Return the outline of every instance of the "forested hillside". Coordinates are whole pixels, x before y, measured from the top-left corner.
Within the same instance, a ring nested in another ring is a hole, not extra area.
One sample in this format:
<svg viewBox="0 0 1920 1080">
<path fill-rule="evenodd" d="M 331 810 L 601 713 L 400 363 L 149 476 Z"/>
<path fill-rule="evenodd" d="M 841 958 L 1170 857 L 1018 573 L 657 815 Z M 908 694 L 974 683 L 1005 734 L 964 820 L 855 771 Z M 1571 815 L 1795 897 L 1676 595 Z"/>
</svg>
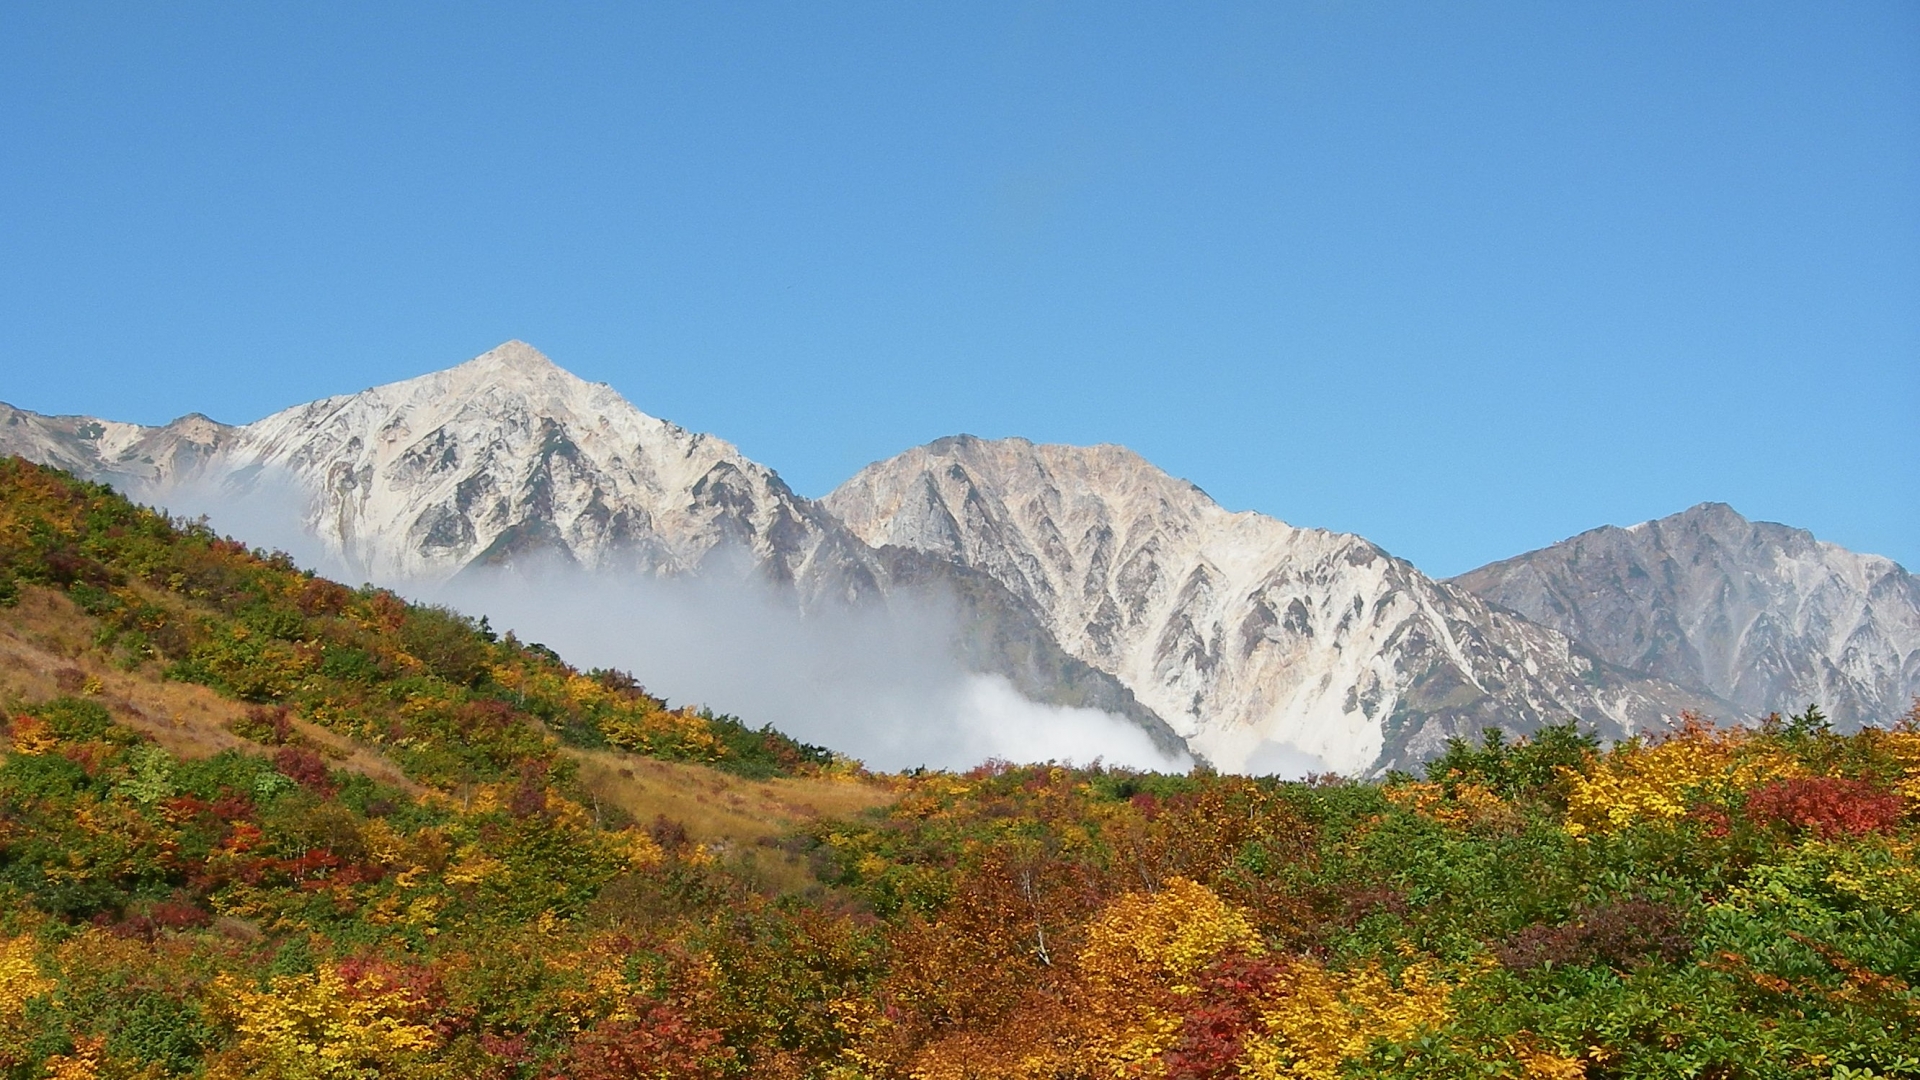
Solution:
<svg viewBox="0 0 1920 1080">
<path fill-rule="evenodd" d="M 1604 749 L 1569 725 L 1517 744 L 1458 742 L 1420 778 L 1314 782 L 991 764 L 966 774 L 872 775 L 815 747 L 650 696 L 624 673 L 575 671 L 545 649 L 374 589 L 350 589 L 50 470 L 6 459 L 0 473 L 0 1071 L 11 1077 L 967 1078 L 1046 1077 L 1836 1077 L 1920 1076 L 1920 874 L 1913 861 L 1920 782 L 1920 711 L 1900 728 L 1836 735 L 1814 710 L 1747 732 L 1694 724 L 1667 737 Z"/>
</svg>

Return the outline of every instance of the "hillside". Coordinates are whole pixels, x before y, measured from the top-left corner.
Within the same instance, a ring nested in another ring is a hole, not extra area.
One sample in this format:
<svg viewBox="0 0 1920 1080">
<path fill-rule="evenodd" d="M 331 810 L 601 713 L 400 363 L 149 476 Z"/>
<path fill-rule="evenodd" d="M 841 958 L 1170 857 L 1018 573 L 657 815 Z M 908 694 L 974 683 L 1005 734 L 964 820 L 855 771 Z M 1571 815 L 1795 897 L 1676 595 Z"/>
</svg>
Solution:
<svg viewBox="0 0 1920 1080">
<path fill-rule="evenodd" d="M 579 672 L 538 646 L 374 589 L 347 589 L 234 541 L 142 511 L 106 489 L 12 459 L 0 462 L 0 1073 L 10 1078 L 791 1078 L 1398 1077 L 1840 1077 L 1920 1075 L 1920 729 L 1920 706 L 1902 728 L 1838 735 L 1814 712 L 1740 732 L 1700 725 L 1606 749 L 1568 724 L 1528 740 L 1453 741 L 1422 779 L 1296 781 L 990 763 L 970 772 L 874 777 L 818 748 L 651 697 L 620 672 Z"/>
<path fill-rule="evenodd" d="M 888 609 L 940 631 L 926 646 L 957 671 L 1003 676 L 1031 702 L 1114 712 L 1142 729 L 1164 754 L 1185 754 L 1181 740 L 1111 675 L 1064 653 L 1040 621 L 990 577 L 912 551 L 871 549 L 814 502 L 793 493 L 775 472 L 715 435 L 687 430 L 642 411 L 608 386 L 576 377 L 524 342 L 512 341 L 446 370 L 288 408 L 250 424 L 228 427 L 194 415 L 157 428 L 75 416 L 48 417 L 0 405 L 0 451 L 58 467 L 156 504 L 242 521 L 352 580 L 369 580 L 418 594 L 453 580 L 487 581 L 504 572 L 596 591 L 671 579 L 701 582 L 722 596 L 753 594 L 777 606 L 824 617 Z"/>
</svg>

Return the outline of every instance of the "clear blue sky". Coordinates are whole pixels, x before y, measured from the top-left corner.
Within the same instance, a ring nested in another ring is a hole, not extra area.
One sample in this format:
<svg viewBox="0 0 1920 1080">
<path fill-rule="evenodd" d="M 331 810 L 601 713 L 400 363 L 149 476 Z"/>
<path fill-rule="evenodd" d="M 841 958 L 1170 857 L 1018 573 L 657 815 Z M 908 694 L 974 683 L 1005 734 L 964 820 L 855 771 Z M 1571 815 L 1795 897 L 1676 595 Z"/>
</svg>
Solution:
<svg viewBox="0 0 1920 1080">
<path fill-rule="evenodd" d="M 1629 523 L 1712 498 L 1920 568 L 1920 4 L 1821 3 L 783 4 L 6 4 L 0 19 L 0 401 L 154 423 L 191 410 L 245 422 L 290 404 L 441 368 L 516 336 L 655 414 L 726 437 L 816 496 L 865 463 L 950 432 L 1127 444 L 1233 507 L 1364 534 L 1434 573 L 1452 573 L 1604 523 Z"/>
</svg>

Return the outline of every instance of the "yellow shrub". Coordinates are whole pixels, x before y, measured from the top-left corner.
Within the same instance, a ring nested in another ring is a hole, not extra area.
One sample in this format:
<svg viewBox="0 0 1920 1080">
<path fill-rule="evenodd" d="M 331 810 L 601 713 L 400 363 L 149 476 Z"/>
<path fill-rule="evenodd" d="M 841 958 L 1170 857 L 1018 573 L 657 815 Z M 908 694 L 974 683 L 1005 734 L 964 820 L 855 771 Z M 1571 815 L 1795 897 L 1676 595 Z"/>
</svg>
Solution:
<svg viewBox="0 0 1920 1080">
<path fill-rule="evenodd" d="M 29 936 L 0 940 L 0 1021 L 11 1021 L 19 1017 L 30 999 L 52 992 L 57 984 L 41 973 L 35 958 L 35 940 Z"/>
<path fill-rule="evenodd" d="M 71 1054 L 53 1055 L 43 1065 L 46 1080 L 95 1080 L 99 1075 L 99 1067 L 103 1044 L 102 1039 L 82 1036 L 74 1038 L 75 1047 Z"/>
<path fill-rule="evenodd" d="M 416 1001 L 403 989 L 387 987 L 374 975 L 351 987 L 337 972 L 327 969 L 315 974 L 275 978 L 265 993 L 234 977 L 223 974 L 215 984 L 219 1012 L 235 1031 L 235 1044 L 209 1069 L 209 1077 L 273 1076 L 282 1080 L 360 1080 L 437 1075 L 425 1059 L 436 1043 L 432 1030 L 407 1018 Z"/>
<path fill-rule="evenodd" d="M 1343 1062 L 1363 1054 L 1378 1040 L 1399 1041 L 1447 1022 L 1450 985 L 1435 978 L 1427 965 L 1417 963 L 1404 970 L 1397 982 L 1376 964 L 1349 971 L 1331 971 L 1308 959 L 1295 960 L 1269 992 L 1259 1018 L 1262 1035 L 1249 1041 L 1242 1074 L 1262 1080 L 1335 1080 Z"/>
<path fill-rule="evenodd" d="M 1192 977 L 1231 949 L 1256 953 L 1262 946 L 1250 920 L 1203 885 L 1181 878 L 1173 878 L 1157 893 L 1130 893 L 1113 902 L 1090 926 L 1080 962 L 1091 983 L 1123 989 L 1162 984 L 1177 993 L 1190 993 Z"/>
<path fill-rule="evenodd" d="M 1192 994 L 1197 974 L 1229 952 L 1259 953 L 1264 948 L 1249 918 L 1201 884 L 1175 877 L 1158 893 L 1131 893 L 1113 902 L 1088 928 L 1087 941 L 1078 959 L 1090 996 L 1088 1052 L 1097 1074 L 1119 1077 L 1145 1075 L 1155 1059 L 1173 1045 L 1178 1036 L 1181 1020 L 1162 1004 L 1168 995 Z"/>
<path fill-rule="evenodd" d="M 636 829 L 628 829 L 614 835 L 614 842 L 619 846 L 629 867 L 636 870 L 655 869 L 665 861 L 665 853 L 658 843 L 646 832 Z"/>
<path fill-rule="evenodd" d="M 477 843 L 468 843 L 460 848 L 453 863 L 444 872 L 441 879 L 450 885 L 476 885 L 506 870 L 504 864 L 484 853 Z"/>
<path fill-rule="evenodd" d="M 1412 782 L 1386 787 L 1384 792 L 1389 801 L 1402 808 L 1451 826 L 1461 828 L 1477 825 L 1511 825 L 1520 823 L 1519 811 L 1491 790 L 1479 784 L 1460 784 L 1449 798 L 1443 785 L 1430 782 Z"/>
<path fill-rule="evenodd" d="M 27 755 L 36 755 L 50 752 L 58 745 L 58 741 L 52 734 L 46 723 L 37 717 L 23 715 L 14 717 L 12 721 L 11 744 L 12 752 Z"/>
<path fill-rule="evenodd" d="M 1717 731 L 1695 723 L 1667 740 L 1649 745 L 1634 741 L 1615 748 L 1597 762 L 1589 776 L 1564 767 L 1561 772 L 1570 785 L 1566 829 L 1576 836 L 1619 829 L 1641 821 L 1671 821 L 1686 816 L 1693 798 L 1736 791 L 1770 779 L 1797 775 L 1804 771 L 1791 756 L 1766 746 L 1755 746 L 1748 731 Z"/>
<path fill-rule="evenodd" d="M 1836 892 L 1866 906 L 1883 908 L 1908 918 L 1920 913 L 1920 865 L 1916 861 L 1916 844 L 1908 840 L 1871 836 L 1844 843 L 1817 840 L 1808 842 L 1792 855 L 1789 865 L 1798 866 L 1819 877 Z"/>
<path fill-rule="evenodd" d="M 1904 777 L 1896 783 L 1896 790 L 1910 801 L 1920 802 L 1920 731 L 1910 730 L 1897 730 L 1881 736 L 1890 752 L 1904 767 Z M 1920 712 L 1920 705 L 1915 709 Z"/>
</svg>

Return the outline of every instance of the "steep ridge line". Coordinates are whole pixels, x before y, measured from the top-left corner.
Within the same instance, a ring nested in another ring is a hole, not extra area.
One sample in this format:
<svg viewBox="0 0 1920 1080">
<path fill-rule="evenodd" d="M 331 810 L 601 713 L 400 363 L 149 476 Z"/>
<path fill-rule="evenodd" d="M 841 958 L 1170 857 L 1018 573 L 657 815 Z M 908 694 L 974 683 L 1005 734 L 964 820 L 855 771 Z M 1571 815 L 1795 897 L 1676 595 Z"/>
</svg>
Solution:
<svg viewBox="0 0 1920 1080">
<path fill-rule="evenodd" d="M 640 411 L 609 387 L 576 378 L 517 340 L 448 370 L 294 407 L 239 428 L 181 422 L 161 430 L 109 425 L 82 417 L 49 418 L 14 410 L 0 418 L 0 449 L 113 484 L 148 502 L 247 505 L 317 542 L 319 563 L 339 576 L 412 587 L 500 569 L 538 573 L 555 565 L 618 575 L 749 580 L 804 611 L 837 605 L 951 606 L 963 614 L 952 649 L 966 670 L 1004 675 L 1022 695 L 1041 704 L 1093 708 L 1123 716 L 1146 732 L 1164 754 L 1186 752 L 1179 737 L 1118 680 L 1064 652 L 1030 612 L 991 578 L 914 552 L 872 550 L 817 504 L 793 493 L 777 474 L 713 435 L 694 433 Z M 161 467 L 128 449 L 159 441 L 174 449 Z"/>
<path fill-rule="evenodd" d="M 1884 723 L 1904 713 L 1920 690 L 1920 581 L 1891 559 L 1852 552 L 1789 526 L 1748 520 L 1726 504 L 1704 503 L 1674 515 L 1624 528 L 1609 526 L 1460 575 L 1452 582 L 1523 616 L 1572 636 L 1612 663 L 1639 669 L 1724 698 L 1746 713 L 1790 712 L 1816 701 L 1842 724 Z"/>
<path fill-rule="evenodd" d="M 868 467 L 822 501 L 866 542 L 919 548 L 991 574 L 1038 611 L 1066 650 L 1119 678 L 1204 755 L 1226 768 L 1259 771 L 1295 751 L 1347 772 L 1410 764 L 1440 751 L 1447 737 L 1491 725 L 1517 732 L 1576 715 L 1614 738 L 1658 725 L 1687 708 L 1715 708 L 1710 698 L 1601 664 L 1566 638 L 1435 581 L 1359 537 L 1293 526 L 1261 514 L 1227 512 L 1191 483 L 1175 479 L 1124 448 L 1058 446 L 960 436 L 940 440 Z"/>
</svg>

